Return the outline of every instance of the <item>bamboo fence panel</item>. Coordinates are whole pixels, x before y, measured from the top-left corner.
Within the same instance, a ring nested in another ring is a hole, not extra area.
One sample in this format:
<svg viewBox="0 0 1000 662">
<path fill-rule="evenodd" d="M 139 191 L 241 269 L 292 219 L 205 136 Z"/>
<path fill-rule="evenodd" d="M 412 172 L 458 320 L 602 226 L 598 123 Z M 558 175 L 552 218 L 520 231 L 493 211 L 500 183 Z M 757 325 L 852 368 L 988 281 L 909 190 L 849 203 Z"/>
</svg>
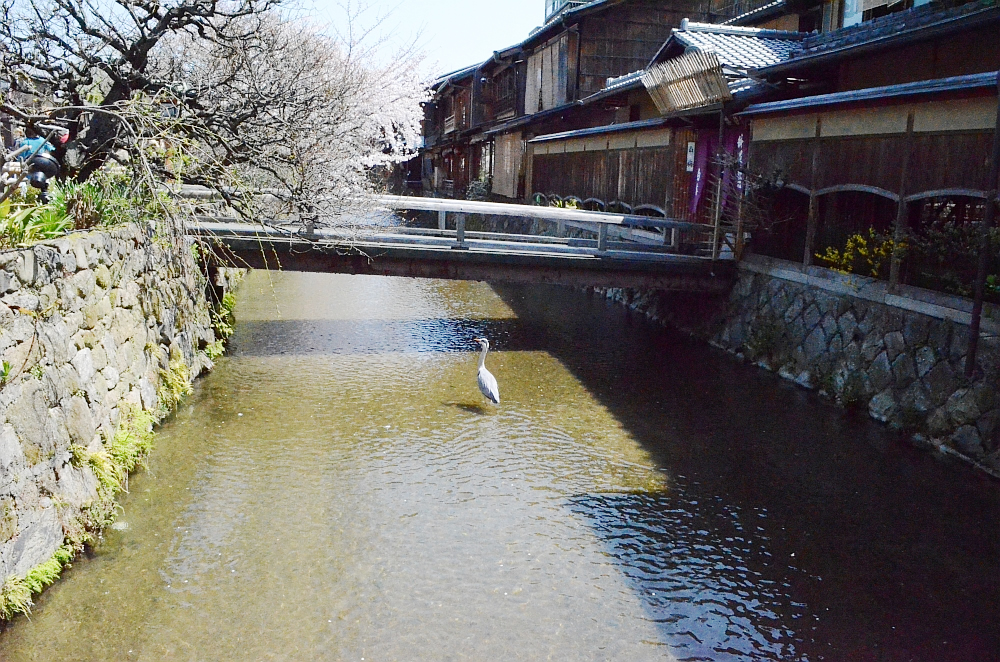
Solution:
<svg viewBox="0 0 1000 662">
<path fill-rule="evenodd" d="M 661 114 L 665 115 L 673 112 L 730 100 L 731 96 L 727 81 L 722 71 L 722 67 L 715 53 L 692 50 L 677 58 L 654 65 L 642 77 L 642 81 Z"/>
</svg>

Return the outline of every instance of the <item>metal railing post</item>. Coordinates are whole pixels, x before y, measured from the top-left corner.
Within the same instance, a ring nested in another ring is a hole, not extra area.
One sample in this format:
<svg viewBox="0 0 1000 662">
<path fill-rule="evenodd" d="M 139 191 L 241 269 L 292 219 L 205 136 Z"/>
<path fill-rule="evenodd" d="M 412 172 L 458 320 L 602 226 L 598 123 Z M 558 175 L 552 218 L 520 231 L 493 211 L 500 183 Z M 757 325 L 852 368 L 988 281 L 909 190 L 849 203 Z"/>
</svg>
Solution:
<svg viewBox="0 0 1000 662">
<path fill-rule="evenodd" d="M 463 213 L 459 213 L 455 215 L 456 227 L 456 244 L 452 246 L 453 249 L 464 250 L 468 250 L 468 247 L 465 243 L 465 225 L 466 215 Z"/>
<path fill-rule="evenodd" d="M 443 210 L 438 212 L 438 230 L 446 230 L 446 222 L 447 212 Z"/>
<path fill-rule="evenodd" d="M 608 228 L 607 223 L 600 223 L 598 231 L 598 242 L 597 249 L 599 252 L 603 252 L 607 250 L 608 236 Z"/>
</svg>

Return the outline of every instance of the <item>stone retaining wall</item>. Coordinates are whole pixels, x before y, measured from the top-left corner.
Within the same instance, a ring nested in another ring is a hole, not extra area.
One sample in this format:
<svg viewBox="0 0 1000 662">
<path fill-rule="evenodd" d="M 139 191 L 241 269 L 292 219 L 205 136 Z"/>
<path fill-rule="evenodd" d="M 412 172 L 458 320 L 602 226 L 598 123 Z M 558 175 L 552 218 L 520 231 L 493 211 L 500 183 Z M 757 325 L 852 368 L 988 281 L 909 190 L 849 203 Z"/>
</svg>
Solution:
<svg viewBox="0 0 1000 662">
<path fill-rule="evenodd" d="M 657 320 L 702 336 L 718 347 L 837 400 L 842 405 L 864 407 L 872 417 L 913 434 L 914 439 L 967 459 L 993 474 L 1000 475 L 1000 311 L 987 305 L 974 379 L 966 380 L 964 374 L 971 306 L 970 300 L 907 287 L 891 293 L 882 281 L 752 255 L 742 263 L 738 280 L 728 299 L 708 300 L 701 296 L 613 289 L 603 293 Z"/>
<path fill-rule="evenodd" d="M 170 369 L 191 379 L 212 366 L 203 349 L 215 341 L 204 280 L 185 239 L 159 238 L 149 226 L 136 224 L 105 232 L 75 234 L 28 249 L 0 253 L 0 354 L 7 372 L 0 386 L 0 581 L 14 575 L 22 577 L 35 566 L 49 560 L 97 496 L 98 481 L 91 467 L 73 461 L 73 449 L 85 448 L 89 454 L 101 452 L 113 437 L 123 403 L 150 411 L 160 406 L 161 382 Z"/>
</svg>

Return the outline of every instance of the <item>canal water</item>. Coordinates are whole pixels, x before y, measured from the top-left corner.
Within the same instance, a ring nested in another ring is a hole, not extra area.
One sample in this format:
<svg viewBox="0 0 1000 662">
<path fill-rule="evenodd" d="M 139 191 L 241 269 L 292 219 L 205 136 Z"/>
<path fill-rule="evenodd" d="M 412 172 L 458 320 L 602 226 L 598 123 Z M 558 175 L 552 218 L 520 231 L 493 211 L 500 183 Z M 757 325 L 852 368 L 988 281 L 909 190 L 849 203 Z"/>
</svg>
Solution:
<svg viewBox="0 0 1000 662">
<path fill-rule="evenodd" d="M 884 429 L 751 368 L 650 324 L 594 295 L 550 288 L 495 288 L 479 283 L 254 272 L 241 287 L 232 350 L 160 430 L 148 470 L 132 478 L 116 529 L 39 599 L 30 619 L 20 617 L 0 635 L 0 660 L 721 660 L 982 661 L 998 659 L 1000 641 L 1000 490 L 995 482 L 911 448 Z M 476 336 L 487 336 L 496 349 L 486 360 L 500 384 L 501 406 L 489 405 L 476 389 Z"/>
</svg>

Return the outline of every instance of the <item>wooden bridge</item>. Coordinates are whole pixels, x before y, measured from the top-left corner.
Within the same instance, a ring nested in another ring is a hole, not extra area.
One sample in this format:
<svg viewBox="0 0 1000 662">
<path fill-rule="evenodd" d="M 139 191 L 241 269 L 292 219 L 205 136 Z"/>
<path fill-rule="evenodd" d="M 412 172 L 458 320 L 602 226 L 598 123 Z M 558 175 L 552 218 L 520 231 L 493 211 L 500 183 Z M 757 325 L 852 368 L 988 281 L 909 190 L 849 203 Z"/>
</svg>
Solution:
<svg viewBox="0 0 1000 662">
<path fill-rule="evenodd" d="M 348 229 L 317 229 L 308 234 L 300 228 L 265 226 L 203 216 L 187 232 L 210 240 L 221 262 L 228 266 L 304 271 L 522 283 L 542 283 L 592 287 L 619 287 L 711 292 L 727 291 L 736 272 L 731 253 L 719 250 L 719 241 L 711 242 L 713 228 L 677 220 L 547 207 L 429 198 L 382 196 L 378 204 L 395 212 L 437 212 L 437 227 L 409 227 L 413 224 L 398 217 L 389 225 L 374 223 Z M 466 231 L 469 216 L 531 219 L 532 234 Z"/>
</svg>

